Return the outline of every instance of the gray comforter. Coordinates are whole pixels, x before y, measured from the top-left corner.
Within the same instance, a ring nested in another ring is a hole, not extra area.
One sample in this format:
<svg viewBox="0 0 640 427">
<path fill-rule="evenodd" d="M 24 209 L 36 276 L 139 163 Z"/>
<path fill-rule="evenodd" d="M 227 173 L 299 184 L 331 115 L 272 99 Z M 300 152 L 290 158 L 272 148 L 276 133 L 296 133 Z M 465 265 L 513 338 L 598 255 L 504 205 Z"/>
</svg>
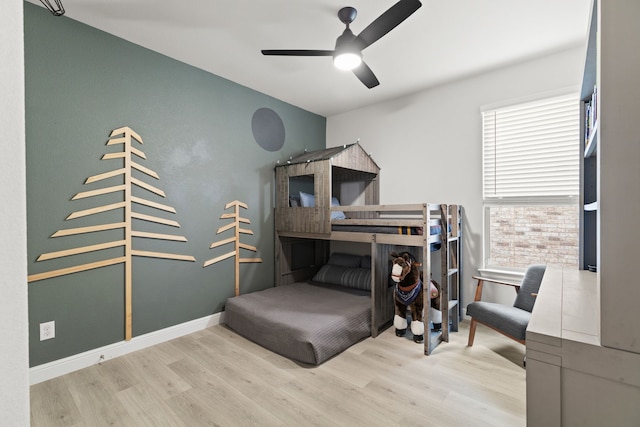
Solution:
<svg viewBox="0 0 640 427">
<path fill-rule="evenodd" d="M 236 332 L 270 350 L 292 359 L 309 364 L 319 364 L 364 338 L 370 336 L 371 328 L 371 301 L 368 291 L 360 291 L 332 285 L 305 283 L 297 283 L 290 285 L 276 287 L 227 299 L 224 318 L 225 323 Z"/>
</svg>

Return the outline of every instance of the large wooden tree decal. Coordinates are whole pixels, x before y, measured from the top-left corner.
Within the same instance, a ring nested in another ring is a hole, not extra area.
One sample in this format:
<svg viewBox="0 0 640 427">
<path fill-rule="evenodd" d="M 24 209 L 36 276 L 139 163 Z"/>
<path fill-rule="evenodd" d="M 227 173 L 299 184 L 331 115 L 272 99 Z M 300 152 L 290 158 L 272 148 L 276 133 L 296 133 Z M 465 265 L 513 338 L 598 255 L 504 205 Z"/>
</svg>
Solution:
<svg viewBox="0 0 640 427">
<path fill-rule="evenodd" d="M 217 229 L 216 235 L 233 228 L 234 236 L 211 244 L 210 249 L 230 243 L 235 243 L 235 249 L 229 252 L 204 262 L 203 267 L 205 267 L 231 257 L 235 257 L 235 295 L 239 296 L 239 267 L 240 263 L 253 263 L 262 262 L 262 258 L 240 258 L 240 249 L 244 249 L 257 252 L 257 247 L 240 242 L 240 234 L 248 234 L 253 235 L 252 230 L 241 228 L 241 223 L 245 223 L 250 224 L 250 220 L 240 216 L 240 207 L 248 210 L 248 206 L 244 203 L 236 200 L 226 204 L 224 210 L 234 207 L 234 212 L 222 214 L 220 219 L 231 219 L 234 221 Z"/>
<path fill-rule="evenodd" d="M 71 213 L 65 220 L 71 220 L 113 210 L 122 209 L 124 214 L 124 220 L 120 222 L 59 230 L 50 237 L 60 237 L 111 230 L 120 229 L 124 231 L 123 239 L 119 240 L 54 252 L 45 253 L 39 256 L 37 261 L 42 261 L 118 247 L 124 247 L 124 255 L 106 260 L 79 265 L 28 276 L 28 282 L 32 282 L 121 263 L 125 264 L 125 340 L 130 340 L 132 336 L 132 257 L 137 256 L 187 261 L 195 261 L 194 256 L 138 250 L 133 248 L 133 237 L 151 239 L 186 242 L 186 237 L 133 230 L 133 219 L 143 220 L 163 225 L 180 228 L 180 224 L 172 220 L 140 213 L 134 211 L 134 205 L 141 205 L 161 211 L 175 214 L 176 210 L 172 207 L 132 195 L 134 186 L 160 197 L 167 197 L 163 191 L 133 176 L 133 170 L 137 171 L 143 176 L 159 179 L 158 173 L 136 162 L 135 158 L 146 159 L 144 152 L 133 146 L 134 141 L 142 145 L 144 140 L 129 127 L 122 127 L 111 132 L 107 146 L 122 144 L 123 151 L 104 154 L 100 160 L 123 159 L 123 167 L 119 168 L 87 178 L 84 184 L 90 184 L 121 175 L 124 182 L 118 185 L 77 193 L 71 200 L 76 200 L 113 193 L 123 192 L 123 201 Z"/>
</svg>

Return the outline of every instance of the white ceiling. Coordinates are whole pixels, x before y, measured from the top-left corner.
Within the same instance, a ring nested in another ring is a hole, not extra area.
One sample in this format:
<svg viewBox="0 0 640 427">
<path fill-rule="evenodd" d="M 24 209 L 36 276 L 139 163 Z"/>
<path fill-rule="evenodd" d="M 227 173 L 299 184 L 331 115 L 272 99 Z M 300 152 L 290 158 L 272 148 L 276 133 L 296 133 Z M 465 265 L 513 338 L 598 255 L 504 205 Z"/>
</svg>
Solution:
<svg viewBox="0 0 640 427">
<path fill-rule="evenodd" d="M 380 86 L 368 90 L 351 72 L 335 70 L 330 57 L 298 57 L 262 56 L 260 49 L 332 49 L 344 26 L 337 18 L 337 11 L 344 6 L 354 6 L 359 13 L 351 28 L 356 35 L 377 17 L 394 4 L 396 0 L 174 0 L 62 0 L 68 18 L 76 20 L 323 116 L 329 116 L 418 91 L 443 83 L 513 63 L 585 44 L 591 0 L 422 0 L 423 6 L 404 22 L 363 52 L 364 59 L 379 79 Z M 38 0 L 28 0 L 39 5 Z"/>
</svg>

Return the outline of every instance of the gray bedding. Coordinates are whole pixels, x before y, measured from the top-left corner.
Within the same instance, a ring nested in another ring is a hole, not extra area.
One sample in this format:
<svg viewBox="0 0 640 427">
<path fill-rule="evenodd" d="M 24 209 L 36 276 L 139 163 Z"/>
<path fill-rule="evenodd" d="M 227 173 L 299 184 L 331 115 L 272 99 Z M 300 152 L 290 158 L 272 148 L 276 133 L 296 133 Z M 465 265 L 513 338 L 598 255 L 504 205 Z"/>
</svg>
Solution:
<svg viewBox="0 0 640 427">
<path fill-rule="evenodd" d="M 227 299 L 224 321 L 234 331 L 272 351 L 301 362 L 317 365 L 321 363 L 366 337 L 370 336 L 371 328 L 371 303 L 369 291 L 365 291 L 327 284 L 316 284 L 309 282 L 276 287 Z"/>
</svg>

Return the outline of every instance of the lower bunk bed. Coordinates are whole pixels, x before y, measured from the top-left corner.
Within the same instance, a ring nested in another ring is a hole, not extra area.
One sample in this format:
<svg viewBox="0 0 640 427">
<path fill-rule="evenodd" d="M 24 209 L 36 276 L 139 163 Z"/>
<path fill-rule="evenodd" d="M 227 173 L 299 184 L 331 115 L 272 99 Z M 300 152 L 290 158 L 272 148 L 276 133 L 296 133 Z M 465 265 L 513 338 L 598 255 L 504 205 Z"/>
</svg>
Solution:
<svg viewBox="0 0 640 427">
<path fill-rule="evenodd" d="M 367 256 L 333 253 L 326 265 L 322 266 L 312 280 L 274 287 L 228 299 L 225 308 L 224 322 L 234 331 L 252 341 L 283 356 L 307 364 L 318 365 L 363 339 L 371 335 L 372 326 L 371 313 L 371 258 Z"/>
<path fill-rule="evenodd" d="M 418 211 L 419 218 L 402 219 L 388 218 L 355 218 L 336 221 L 334 225 L 392 226 L 392 234 L 383 233 L 377 228 L 375 232 L 334 230 L 328 234 L 281 230 L 277 230 L 275 258 L 276 279 L 274 288 L 230 298 L 225 306 L 225 322 L 232 330 L 272 351 L 303 363 L 318 365 L 366 337 L 376 337 L 380 331 L 392 324 L 394 316 L 394 303 L 390 253 L 407 251 L 421 262 L 425 277 L 432 277 L 431 254 L 440 259 L 440 307 L 443 329 L 430 333 L 424 340 L 424 354 L 428 355 L 440 342 L 449 340 L 449 331 L 458 331 L 459 311 L 459 244 L 461 225 L 461 211 L 458 205 L 420 205 L 412 205 L 344 207 L 344 211 L 386 212 L 404 211 L 410 213 Z M 342 242 L 350 246 L 367 247 L 369 255 L 331 254 L 332 242 Z M 423 317 L 424 331 L 431 331 L 431 311 L 426 309 Z M 421 233 L 405 233 L 407 227 L 420 227 Z M 424 307 L 430 307 L 430 301 L 425 298 Z"/>
</svg>

